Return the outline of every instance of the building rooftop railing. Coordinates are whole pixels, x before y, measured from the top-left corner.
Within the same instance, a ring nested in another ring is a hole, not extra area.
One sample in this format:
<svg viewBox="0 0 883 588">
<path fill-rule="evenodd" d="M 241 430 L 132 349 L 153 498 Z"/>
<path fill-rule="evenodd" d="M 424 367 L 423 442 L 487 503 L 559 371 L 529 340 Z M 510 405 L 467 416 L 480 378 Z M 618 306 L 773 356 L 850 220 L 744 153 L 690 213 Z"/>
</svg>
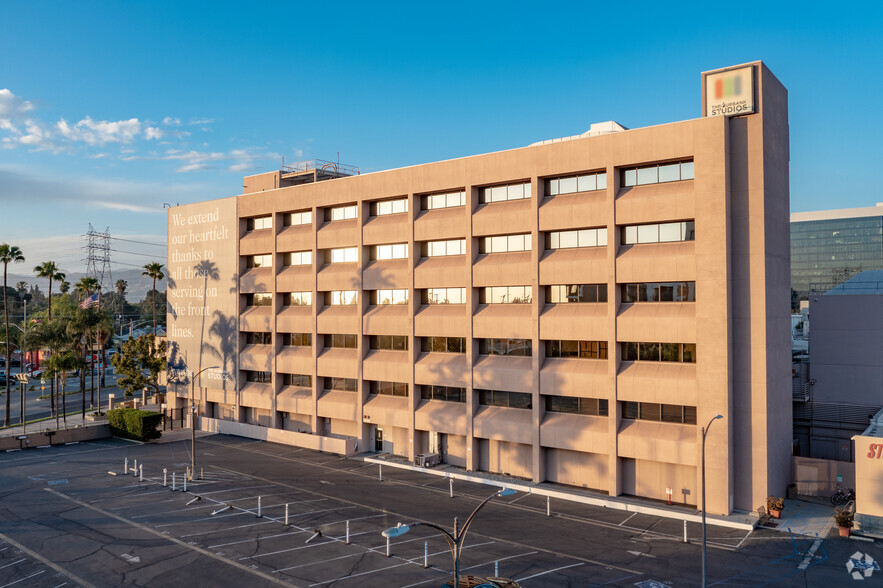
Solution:
<svg viewBox="0 0 883 588">
<path fill-rule="evenodd" d="M 284 173 L 298 174 L 307 172 L 316 171 L 339 176 L 348 176 L 359 175 L 360 171 L 358 167 L 319 159 L 314 159 L 287 165 L 282 165 L 280 170 Z"/>
</svg>

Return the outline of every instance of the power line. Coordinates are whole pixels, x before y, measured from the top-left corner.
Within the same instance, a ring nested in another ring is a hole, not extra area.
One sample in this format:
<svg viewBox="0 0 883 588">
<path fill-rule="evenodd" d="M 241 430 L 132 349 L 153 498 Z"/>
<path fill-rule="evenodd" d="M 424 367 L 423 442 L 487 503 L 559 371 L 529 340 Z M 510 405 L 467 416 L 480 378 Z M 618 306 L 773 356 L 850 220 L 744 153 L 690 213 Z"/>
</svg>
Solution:
<svg viewBox="0 0 883 588">
<path fill-rule="evenodd" d="M 142 256 L 156 258 L 157 256 L 158 255 L 152 254 L 147 254 L 135 252 L 121 250 L 115 249 L 110 249 L 110 251 L 113 251 L 119 253 L 123 253 Z"/>
<path fill-rule="evenodd" d="M 123 241 L 141 244 L 151 245 L 165 248 L 167 244 L 163 243 L 162 244 L 136 240 L 127 239 L 119 237 L 110 237 L 112 240 Z"/>
</svg>

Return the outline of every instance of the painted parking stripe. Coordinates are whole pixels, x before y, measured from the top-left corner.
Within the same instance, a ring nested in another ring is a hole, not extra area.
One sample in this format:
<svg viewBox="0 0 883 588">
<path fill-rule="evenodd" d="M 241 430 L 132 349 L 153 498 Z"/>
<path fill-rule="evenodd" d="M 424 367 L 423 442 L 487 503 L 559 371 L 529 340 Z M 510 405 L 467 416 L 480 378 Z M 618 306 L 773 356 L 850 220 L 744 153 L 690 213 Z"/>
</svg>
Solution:
<svg viewBox="0 0 883 588">
<path fill-rule="evenodd" d="M 23 558 L 16 561 L 6 565 L 2 566 L 0 566 L 0 569 L 4 569 L 4 568 L 12 566 L 22 562 L 26 561 L 26 558 Z"/>
<path fill-rule="evenodd" d="M 343 580 L 345 580 L 378 572 L 410 565 L 410 563 L 407 562 L 398 564 L 356 574 L 340 577 L 325 581 L 312 584 L 309 585 L 310 588 L 327 584 Z"/>
<path fill-rule="evenodd" d="M 496 559 L 492 562 L 480 564 L 461 569 L 461 572 L 485 565 L 489 565 L 495 562 L 507 560 L 537 553 L 536 551 L 525 554 L 515 555 Z M 438 579 L 430 579 L 400 587 L 403 588 L 411 588 L 425 584 L 433 583 L 438 581 Z M 452 572 L 435 568 L 440 572 L 443 572 L 440 577 L 449 577 Z M 422 561 L 423 557 L 421 556 L 410 561 L 414 563 Z M 448 554 L 451 552 L 447 550 L 433 555 Z"/>
<path fill-rule="evenodd" d="M 180 536 L 181 539 L 195 536 L 206 535 L 215 533 L 219 532 L 223 532 L 267 524 L 273 523 L 276 521 L 269 520 L 254 523 L 231 527 L 226 527 L 219 529 L 183 535 Z"/>
<path fill-rule="evenodd" d="M 41 570 L 24 578 L 22 578 L 13 582 L 0 586 L 0 588 L 5 588 L 19 583 L 39 575 L 45 572 L 45 570 Z"/>
<path fill-rule="evenodd" d="M 531 579 L 551 573 L 554 573 L 566 569 L 568 569 L 585 565 L 586 564 L 582 562 L 581 562 L 553 569 L 542 572 L 529 576 L 516 579 L 515 581 L 520 583 L 525 581 Z"/>
</svg>

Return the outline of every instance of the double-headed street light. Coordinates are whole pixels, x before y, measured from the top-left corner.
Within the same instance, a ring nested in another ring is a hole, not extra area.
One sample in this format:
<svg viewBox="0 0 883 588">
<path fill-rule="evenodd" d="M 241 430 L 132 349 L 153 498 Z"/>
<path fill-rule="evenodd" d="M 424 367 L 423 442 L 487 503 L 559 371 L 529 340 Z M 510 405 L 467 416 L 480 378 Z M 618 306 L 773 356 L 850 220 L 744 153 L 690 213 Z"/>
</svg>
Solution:
<svg viewBox="0 0 883 588">
<path fill-rule="evenodd" d="M 702 587 L 705 588 L 707 585 L 707 565 L 706 561 L 707 557 L 706 536 L 706 478 L 705 455 L 705 445 L 707 433 L 711 425 L 715 420 L 722 419 L 724 415 L 718 414 L 709 421 L 707 426 L 702 429 L 701 473 L 702 479 L 702 566 Z"/>
<path fill-rule="evenodd" d="M 195 397 L 194 388 L 196 379 L 205 371 L 212 369 L 219 369 L 220 366 L 211 366 L 202 369 L 194 374 L 191 371 L 191 396 L 190 394 L 191 413 L 191 479 L 196 476 L 195 461 L 195 429 L 197 406 L 195 403 Z"/>
<path fill-rule="evenodd" d="M 381 533 L 386 539 L 398 537 L 410 531 L 413 526 L 425 526 L 430 527 L 440 532 L 448 543 L 453 558 L 454 568 L 454 581 L 453 588 L 459 588 L 460 570 L 460 558 L 466 534 L 477 513 L 491 500 L 496 497 L 502 497 L 514 495 L 518 492 L 512 489 L 502 488 L 482 501 L 468 517 L 462 529 L 458 528 L 458 517 L 454 518 L 453 534 L 433 523 L 421 522 L 413 522 L 404 525 L 400 523 L 395 527 L 389 528 Z"/>
</svg>

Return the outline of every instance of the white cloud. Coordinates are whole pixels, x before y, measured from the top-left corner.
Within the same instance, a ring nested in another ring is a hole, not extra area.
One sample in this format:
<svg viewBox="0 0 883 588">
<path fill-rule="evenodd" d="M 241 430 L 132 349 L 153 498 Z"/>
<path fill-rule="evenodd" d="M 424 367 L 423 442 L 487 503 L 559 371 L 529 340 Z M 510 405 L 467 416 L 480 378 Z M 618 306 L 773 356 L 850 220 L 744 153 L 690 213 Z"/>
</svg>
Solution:
<svg viewBox="0 0 883 588">
<path fill-rule="evenodd" d="M 0 119 L 15 119 L 22 116 L 34 109 L 33 103 L 16 96 L 9 89 L 0 89 Z"/>
<path fill-rule="evenodd" d="M 97 121 L 88 116 L 71 126 L 63 118 L 55 125 L 62 136 L 72 141 L 80 141 L 90 145 L 101 145 L 112 142 L 128 144 L 141 134 L 143 123 L 137 118 L 131 118 L 127 120 L 111 121 Z"/>
<path fill-rule="evenodd" d="M 141 205 L 121 202 L 105 201 L 94 201 L 91 203 L 100 208 L 104 208 L 113 210 L 117 210 L 140 213 L 145 213 L 164 214 L 165 212 L 164 208 L 149 207 Z"/>
<path fill-rule="evenodd" d="M 182 121 L 178 118 L 169 117 L 165 117 L 162 122 L 163 125 L 170 126 L 180 126 L 181 122 Z"/>
<path fill-rule="evenodd" d="M 206 125 L 211 124 L 215 122 L 215 118 L 204 118 L 200 119 L 191 119 L 187 124 L 191 126 L 202 125 Z"/>
<path fill-rule="evenodd" d="M 157 127 L 145 127 L 145 137 L 147 140 L 160 139 L 164 136 L 164 132 Z"/>
</svg>

